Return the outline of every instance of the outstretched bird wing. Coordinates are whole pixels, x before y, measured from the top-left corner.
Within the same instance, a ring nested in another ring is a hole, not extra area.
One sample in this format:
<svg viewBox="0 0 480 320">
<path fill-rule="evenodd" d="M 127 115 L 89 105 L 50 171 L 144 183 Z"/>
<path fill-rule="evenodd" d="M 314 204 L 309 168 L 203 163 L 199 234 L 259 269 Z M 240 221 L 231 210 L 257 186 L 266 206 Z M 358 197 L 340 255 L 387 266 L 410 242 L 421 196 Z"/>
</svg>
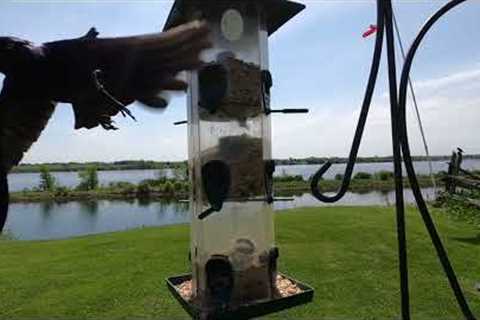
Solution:
<svg viewBox="0 0 480 320">
<path fill-rule="evenodd" d="M 197 22 L 192 22 L 165 32 L 139 36 L 112 38 L 97 38 L 98 33 L 92 28 L 83 38 L 61 41 L 44 44 L 52 69 L 59 70 L 60 79 L 64 79 L 58 86 L 68 84 L 63 95 L 68 97 L 74 108 L 76 128 L 92 128 L 101 124 L 105 129 L 114 129 L 110 118 L 120 112 L 129 113 L 122 107 L 137 101 L 154 108 L 164 108 L 167 103 L 158 96 L 163 90 L 185 90 L 187 86 L 185 82 L 175 79 L 179 72 L 198 68 L 201 64 L 200 51 L 211 46 L 208 36 L 209 31 L 205 23 Z"/>
<path fill-rule="evenodd" d="M 125 106 L 137 101 L 154 108 L 164 108 L 167 104 L 158 94 L 165 90 L 185 90 L 187 86 L 185 82 L 175 79 L 179 72 L 198 68 L 202 64 L 199 56 L 202 50 L 211 46 L 208 36 L 209 31 L 205 23 L 197 21 L 183 25 L 165 32 L 139 36 L 112 38 L 97 38 L 98 32 L 93 28 L 84 36 L 80 38 L 46 43 L 40 47 L 35 47 L 28 42 L 13 38 L 15 45 L 22 48 L 16 66 L 7 72 L 0 98 L 0 164 L 8 171 L 22 159 L 23 155 L 38 138 L 50 119 L 55 107 L 55 102 L 64 102 L 73 104 L 75 118 L 75 128 L 92 128 L 100 125 L 107 129 L 114 129 L 111 118 L 120 112 L 124 115 L 131 115 Z"/>
<path fill-rule="evenodd" d="M 1 155 L 0 164 L 7 172 L 21 161 L 25 152 L 30 148 L 33 143 L 37 141 L 53 113 L 55 107 L 55 103 L 47 98 L 29 96 L 28 92 L 21 94 L 18 93 L 12 80 L 7 77 L 4 81 L 3 89 L 0 95 L 0 145 Z"/>
<path fill-rule="evenodd" d="M 165 108 L 166 102 L 157 95 L 164 90 L 186 90 L 187 84 L 175 78 L 180 71 L 197 69 L 201 64 L 200 52 L 211 46 L 208 37 L 209 31 L 205 23 L 193 22 L 162 33 L 141 36 L 103 39 L 98 39 L 96 30 L 92 29 L 82 38 L 45 43 L 42 47 L 34 47 L 30 43 L 16 39 L 3 39 L 7 44 L 6 49 L 10 51 L 7 55 L 11 59 L 0 97 L 0 233 L 5 221 L 8 205 L 8 186 L 6 182 L 6 173 L 21 161 L 24 154 L 39 137 L 53 113 L 55 106 L 54 101 L 72 103 L 76 119 L 75 128 L 92 128 L 100 125 L 106 129 L 116 129 L 112 123 L 111 117 L 119 113 L 130 114 L 125 106 L 137 101 L 154 108 Z M 16 47 L 22 49 L 11 54 Z"/>
</svg>

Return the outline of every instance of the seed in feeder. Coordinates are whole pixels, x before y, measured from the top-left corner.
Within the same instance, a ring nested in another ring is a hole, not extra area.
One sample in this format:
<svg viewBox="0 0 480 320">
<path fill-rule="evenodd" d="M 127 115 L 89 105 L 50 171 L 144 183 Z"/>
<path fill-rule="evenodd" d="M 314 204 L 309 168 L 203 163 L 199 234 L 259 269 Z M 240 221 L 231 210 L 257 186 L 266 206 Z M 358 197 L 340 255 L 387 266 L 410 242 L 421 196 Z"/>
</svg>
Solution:
<svg viewBox="0 0 480 320">
<path fill-rule="evenodd" d="M 228 55 L 220 64 L 212 64 L 205 67 L 199 73 L 200 99 L 200 119 L 207 121 L 225 121 L 236 120 L 244 123 L 248 118 L 252 118 L 259 115 L 263 112 L 261 71 L 259 67 L 254 64 L 246 63 Z"/>
<path fill-rule="evenodd" d="M 258 300 L 269 299 L 272 297 L 272 291 L 268 266 L 263 266 L 251 265 L 249 268 L 242 271 L 235 272 L 235 283 L 234 294 L 232 298 L 233 303 L 238 305 L 239 304 L 246 303 Z"/>
<path fill-rule="evenodd" d="M 218 147 L 205 150 L 202 154 L 202 163 L 207 163 L 213 160 L 220 160 L 225 162 L 229 166 L 231 177 L 231 184 L 229 194 L 229 198 L 246 198 L 258 196 L 264 196 L 265 192 L 264 179 L 265 166 L 263 158 L 263 140 L 260 138 L 256 138 L 245 134 L 240 136 L 230 136 L 222 137 L 219 141 Z"/>
<path fill-rule="evenodd" d="M 178 291 L 184 300 L 189 301 L 192 299 L 192 282 L 191 280 L 187 280 L 179 285 L 177 288 Z"/>
<path fill-rule="evenodd" d="M 288 279 L 280 275 L 277 275 L 276 287 L 277 295 L 278 296 L 282 297 L 286 297 L 297 294 L 301 293 L 302 291 L 295 283 Z"/>
</svg>

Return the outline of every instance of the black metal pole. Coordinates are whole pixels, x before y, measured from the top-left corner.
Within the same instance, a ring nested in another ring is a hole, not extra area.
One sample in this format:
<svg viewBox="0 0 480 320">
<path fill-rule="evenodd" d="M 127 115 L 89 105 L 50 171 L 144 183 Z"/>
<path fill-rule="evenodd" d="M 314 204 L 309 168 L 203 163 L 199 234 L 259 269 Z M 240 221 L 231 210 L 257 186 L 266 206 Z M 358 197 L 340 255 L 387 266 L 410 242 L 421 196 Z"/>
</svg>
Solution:
<svg viewBox="0 0 480 320">
<path fill-rule="evenodd" d="M 461 288 L 455 273 L 434 223 L 422 194 L 413 164 L 409 145 L 408 134 L 406 119 L 406 107 L 408 80 L 415 55 L 421 43 L 428 32 L 439 19 L 448 12 L 467 0 L 452 0 L 435 13 L 425 24 L 415 39 L 407 54 L 401 76 L 399 95 L 399 107 L 400 125 L 404 161 L 411 187 L 417 203 L 418 208 L 442 266 L 465 319 L 472 320 L 476 319 L 471 310 Z"/>
<path fill-rule="evenodd" d="M 415 39 L 406 57 L 402 71 L 399 90 L 397 98 L 397 87 L 394 38 L 393 31 L 393 11 L 391 0 L 377 0 L 378 20 L 378 28 L 377 39 L 373 62 L 366 94 L 362 108 L 353 144 L 342 185 L 336 195 L 330 197 L 323 194 L 318 187 L 318 182 L 332 164 L 328 161 L 312 178 L 311 186 L 312 194 L 319 200 L 323 202 L 336 202 L 344 196 L 349 186 L 353 169 L 365 124 L 376 80 L 380 60 L 378 55 L 382 49 L 383 33 L 386 29 L 388 50 L 389 82 L 392 124 L 392 137 L 394 156 L 396 196 L 397 229 L 399 249 L 399 263 L 401 283 L 402 303 L 402 319 L 410 319 L 408 281 L 407 249 L 403 193 L 403 186 L 401 160 L 402 154 L 411 187 L 419 210 L 443 268 L 465 319 L 472 320 L 476 319 L 469 307 L 431 216 L 421 191 L 411 157 L 406 120 L 406 102 L 409 76 L 415 55 L 423 39 L 434 24 L 444 15 L 452 9 L 467 0 L 452 0 L 435 13 L 425 24 Z"/>
<path fill-rule="evenodd" d="M 401 146 L 400 142 L 398 105 L 396 64 L 395 55 L 395 43 L 393 27 L 392 6 L 391 0 L 385 1 L 385 23 L 387 50 L 389 86 L 391 114 L 392 137 L 392 141 L 394 161 L 395 189 L 397 229 L 399 266 L 401 295 L 401 311 L 403 320 L 410 320 L 409 290 L 408 277 L 407 245 L 406 234 L 404 196 L 402 168 Z"/>
</svg>

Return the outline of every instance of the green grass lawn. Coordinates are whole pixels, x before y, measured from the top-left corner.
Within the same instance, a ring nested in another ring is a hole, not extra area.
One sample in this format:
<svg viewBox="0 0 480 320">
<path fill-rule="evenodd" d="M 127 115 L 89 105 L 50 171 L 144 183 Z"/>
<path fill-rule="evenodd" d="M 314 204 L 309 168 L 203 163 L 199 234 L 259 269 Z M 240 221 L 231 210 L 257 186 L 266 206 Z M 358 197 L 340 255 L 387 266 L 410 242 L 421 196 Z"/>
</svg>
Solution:
<svg viewBox="0 0 480 320">
<path fill-rule="evenodd" d="M 0 240 L 0 318 L 129 318 L 184 319 L 186 314 L 168 292 L 164 283 L 166 277 L 188 271 L 187 253 L 189 233 L 187 225 L 161 228 L 151 228 L 65 240 L 25 242 Z M 278 314 L 272 317 L 296 319 L 396 319 L 399 313 L 399 297 L 394 209 L 371 207 L 367 208 L 343 208 L 301 209 L 282 213 L 276 216 L 277 238 L 280 249 L 280 270 L 315 287 L 314 303 Z M 417 212 L 411 208 L 408 212 L 408 224 L 412 314 L 414 319 L 462 319 Z M 480 238 L 478 229 L 436 214 L 435 218 L 474 313 L 480 316 L 480 293 L 474 290 L 475 283 L 480 281 Z"/>
</svg>

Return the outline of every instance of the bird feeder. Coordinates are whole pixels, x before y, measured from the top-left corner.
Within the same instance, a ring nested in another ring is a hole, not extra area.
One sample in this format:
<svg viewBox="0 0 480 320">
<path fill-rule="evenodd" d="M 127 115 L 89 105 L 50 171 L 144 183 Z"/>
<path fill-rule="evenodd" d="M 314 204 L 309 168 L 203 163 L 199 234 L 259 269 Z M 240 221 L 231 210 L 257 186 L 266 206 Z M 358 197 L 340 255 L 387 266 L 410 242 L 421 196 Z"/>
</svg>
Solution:
<svg viewBox="0 0 480 320">
<path fill-rule="evenodd" d="M 166 23 L 165 30 L 193 20 L 205 20 L 211 31 L 212 48 L 205 51 L 202 57 L 205 64 L 201 69 L 188 74 L 188 132 L 190 181 L 191 233 L 190 259 L 193 273 L 167 279 L 167 283 L 173 294 L 193 317 L 202 319 L 233 318 L 252 318 L 311 301 L 314 291 L 307 286 L 277 272 L 277 261 L 280 252 L 275 245 L 274 232 L 274 216 L 272 204 L 275 200 L 272 189 L 275 166 L 272 159 L 271 144 L 271 114 L 276 112 L 287 113 L 303 113 L 309 111 L 304 109 L 292 109 L 272 110 L 270 106 L 270 88 L 272 84 L 268 60 L 268 37 L 294 16 L 304 9 L 304 5 L 284 0 L 241 1 L 237 0 L 209 1 L 193 0 L 176 0 Z"/>
</svg>

